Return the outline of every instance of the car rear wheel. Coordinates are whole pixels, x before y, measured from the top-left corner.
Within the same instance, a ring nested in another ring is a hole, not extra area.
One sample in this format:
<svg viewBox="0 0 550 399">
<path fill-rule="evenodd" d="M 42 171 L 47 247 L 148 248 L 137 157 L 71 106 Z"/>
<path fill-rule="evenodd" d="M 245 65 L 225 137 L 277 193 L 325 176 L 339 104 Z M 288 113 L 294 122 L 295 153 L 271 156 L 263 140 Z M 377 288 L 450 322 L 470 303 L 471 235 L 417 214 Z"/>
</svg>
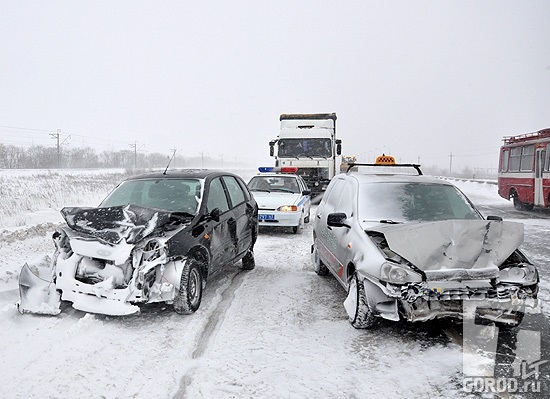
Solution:
<svg viewBox="0 0 550 399">
<path fill-rule="evenodd" d="M 365 329 L 373 327 L 376 323 L 376 318 L 373 313 L 368 304 L 363 281 L 354 273 L 350 281 L 348 289 L 348 295 L 349 299 L 355 299 L 353 306 L 353 310 L 349 317 L 350 322 L 354 328 L 361 329 Z"/>
<path fill-rule="evenodd" d="M 242 268 L 245 270 L 251 270 L 255 268 L 255 263 L 254 254 L 252 249 L 249 249 L 245 255 L 242 259 Z"/>
<path fill-rule="evenodd" d="M 182 272 L 179 291 L 174 300 L 173 307 L 177 314 L 193 314 L 199 307 L 202 299 L 203 279 L 200 264 L 196 259 L 190 259 L 186 261 Z"/>
<path fill-rule="evenodd" d="M 321 276 L 325 276 L 328 274 L 329 270 L 321 260 L 319 257 L 319 255 L 316 247 L 314 247 L 314 269 L 317 275 Z"/>
</svg>

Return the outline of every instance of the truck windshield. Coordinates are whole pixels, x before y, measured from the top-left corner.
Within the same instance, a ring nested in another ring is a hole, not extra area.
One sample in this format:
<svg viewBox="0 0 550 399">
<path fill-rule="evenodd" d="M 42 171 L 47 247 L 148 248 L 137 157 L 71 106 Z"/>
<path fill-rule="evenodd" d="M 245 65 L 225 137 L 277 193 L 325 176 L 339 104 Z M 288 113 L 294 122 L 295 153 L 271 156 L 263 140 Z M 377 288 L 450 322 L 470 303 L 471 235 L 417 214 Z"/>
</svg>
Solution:
<svg viewBox="0 0 550 399">
<path fill-rule="evenodd" d="M 330 138 L 288 138 L 279 140 L 278 157 L 315 157 L 328 158 L 332 156 L 331 146 L 331 142 Z"/>
</svg>

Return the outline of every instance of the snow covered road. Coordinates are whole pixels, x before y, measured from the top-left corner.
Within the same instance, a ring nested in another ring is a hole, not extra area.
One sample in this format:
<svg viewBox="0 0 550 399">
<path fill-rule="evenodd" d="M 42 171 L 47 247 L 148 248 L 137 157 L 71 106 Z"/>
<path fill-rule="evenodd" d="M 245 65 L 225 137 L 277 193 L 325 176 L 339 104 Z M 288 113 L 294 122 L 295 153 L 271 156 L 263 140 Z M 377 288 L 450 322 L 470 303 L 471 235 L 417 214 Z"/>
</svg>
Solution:
<svg viewBox="0 0 550 399">
<path fill-rule="evenodd" d="M 351 328 L 342 304 L 345 294 L 333 277 L 317 277 L 310 262 L 311 224 L 298 236 L 283 230 L 262 230 L 256 248 L 256 269 L 243 272 L 237 264 L 228 273 L 210 279 L 200 310 L 190 316 L 179 316 L 165 305 L 149 305 L 137 316 L 115 317 L 87 314 L 68 308 L 57 318 L 18 314 L 14 303 L 17 299 L 16 274 L 24 261 L 52 253 L 53 246 L 50 239 L 52 225 L 37 228 L 30 225 L 4 231 L 0 237 L 0 348 L 4 360 L 0 374 L 0 385 L 9 398 L 380 398 L 436 398 L 479 397 L 463 391 L 463 352 L 460 343 L 444 333 L 453 326 L 446 323 L 383 323 L 376 330 L 362 331 Z M 524 248 L 528 254 L 547 265 L 549 258 L 545 234 L 550 223 L 543 219 L 527 219 L 526 240 L 535 239 L 535 243 Z M 507 210 L 508 204 L 485 194 L 484 189 L 461 187 L 476 203 Z M 548 284 L 545 280 L 541 296 L 548 299 Z M 539 323 L 548 323 L 547 309 L 543 306 L 543 318 Z M 548 383 L 548 366 L 542 366 Z"/>
</svg>

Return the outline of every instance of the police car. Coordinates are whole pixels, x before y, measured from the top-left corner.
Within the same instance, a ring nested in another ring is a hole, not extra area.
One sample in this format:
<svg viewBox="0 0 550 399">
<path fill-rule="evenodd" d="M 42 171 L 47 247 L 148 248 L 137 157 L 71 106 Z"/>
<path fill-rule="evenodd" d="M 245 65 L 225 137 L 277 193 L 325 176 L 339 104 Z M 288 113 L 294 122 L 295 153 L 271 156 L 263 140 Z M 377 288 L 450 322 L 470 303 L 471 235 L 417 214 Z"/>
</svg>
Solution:
<svg viewBox="0 0 550 399">
<path fill-rule="evenodd" d="M 297 167 L 259 167 L 260 174 L 255 176 L 249 181 L 248 186 L 259 206 L 258 214 L 259 224 L 260 227 L 291 227 L 293 232 L 296 233 L 303 227 L 304 223 L 308 223 L 310 219 L 310 210 L 311 204 L 310 191 L 302 178 L 294 173 L 297 171 Z"/>
</svg>

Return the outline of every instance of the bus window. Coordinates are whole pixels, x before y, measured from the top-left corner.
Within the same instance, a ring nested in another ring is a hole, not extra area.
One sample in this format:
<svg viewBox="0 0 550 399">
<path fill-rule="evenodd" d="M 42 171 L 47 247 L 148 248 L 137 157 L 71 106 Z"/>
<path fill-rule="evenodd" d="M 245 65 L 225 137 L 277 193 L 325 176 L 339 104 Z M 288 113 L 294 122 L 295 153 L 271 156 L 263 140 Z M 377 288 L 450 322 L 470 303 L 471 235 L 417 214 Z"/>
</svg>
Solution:
<svg viewBox="0 0 550 399">
<path fill-rule="evenodd" d="M 534 145 L 528 145 L 523 147 L 522 152 L 520 168 L 520 171 L 533 171 L 534 159 Z"/>
<path fill-rule="evenodd" d="M 543 170 L 545 171 L 549 171 L 550 169 L 550 144 L 549 142 L 546 146 L 545 152 L 545 156 L 543 157 L 544 161 L 544 166 Z"/>
<path fill-rule="evenodd" d="M 508 171 L 508 167 L 509 161 L 510 152 L 508 150 L 504 150 L 503 152 L 502 150 L 501 161 L 501 172 L 505 172 Z"/>
<path fill-rule="evenodd" d="M 515 148 L 511 148 L 510 154 L 509 171 L 515 172 L 520 170 L 521 151 L 521 147 L 513 147 Z"/>
</svg>

